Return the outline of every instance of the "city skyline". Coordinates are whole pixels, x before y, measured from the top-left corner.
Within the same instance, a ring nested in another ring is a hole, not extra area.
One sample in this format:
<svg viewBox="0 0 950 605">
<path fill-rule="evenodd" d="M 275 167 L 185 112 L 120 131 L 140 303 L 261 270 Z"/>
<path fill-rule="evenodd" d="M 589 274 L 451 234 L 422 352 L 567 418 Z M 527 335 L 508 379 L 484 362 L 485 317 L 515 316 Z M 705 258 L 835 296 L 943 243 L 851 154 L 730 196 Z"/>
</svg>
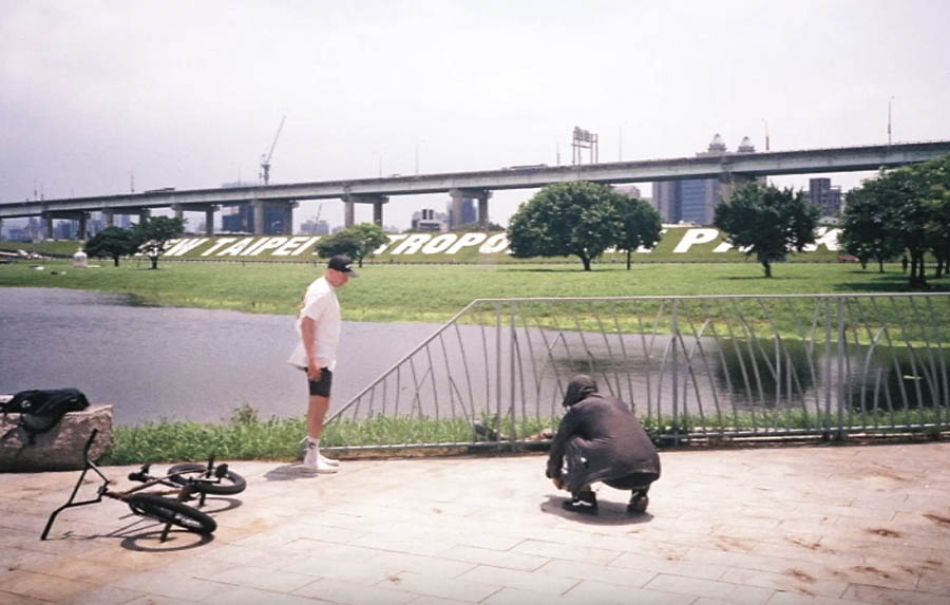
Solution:
<svg viewBox="0 0 950 605">
<path fill-rule="evenodd" d="M 262 158 L 274 144 L 269 179 L 278 183 L 489 169 L 514 165 L 571 163 L 571 131 L 576 125 L 598 135 L 601 162 L 693 156 L 718 132 L 731 151 L 747 136 L 758 150 L 786 150 L 950 138 L 950 120 L 942 109 L 950 104 L 950 45 L 942 27 L 950 18 L 950 5 L 916 0 L 896 12 L 884 1 L 665 3 L 599 1 L 581 6 L 564 2 L 365 2 L 349 5 L 285 2 L 263 5 L 211 1 L 193 5 L 183 2 L 99 3 L 95 8 L 52 0 L 24 3 L 0 0 L 0 124 L 0 203 L 32 199 L 120 193 L 172 186 L 181 189 L 216 187 L 236 180 L 257 182 Z M 446 196 L 431 195 L 390 202 L 384 222 L 406 228 L 413 212 L 428 207 L 442 212 Z M 532 191 L 498 191 L 490 201 L 490 220 L 503 225 Z M 295 214 L 295 228 L 319 211 L 330 224 L 342 224 L 343 202 L 302 202 Z M 827 175 L 845 192 L 869 174 Z M 778 185 L 807 189 L 808 175 L 770 179 Z M 357 207 L 356 222 L 371 220 L 370 209 Z"/>
</svg>

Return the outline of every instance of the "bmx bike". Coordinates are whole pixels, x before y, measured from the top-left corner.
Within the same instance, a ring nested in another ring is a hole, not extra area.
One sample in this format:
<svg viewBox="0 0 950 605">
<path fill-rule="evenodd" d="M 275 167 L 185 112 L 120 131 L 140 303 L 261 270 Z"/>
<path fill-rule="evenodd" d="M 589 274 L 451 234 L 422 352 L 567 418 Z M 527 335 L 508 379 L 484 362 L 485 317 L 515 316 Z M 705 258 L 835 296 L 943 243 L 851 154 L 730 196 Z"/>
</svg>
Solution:
<svg viewBox="0 0 950 605">
<path fill-rule="evenodd" d="M 51 514 L 41 535 L 41 541 L 46 539 L 59 513 L 66 509 L 101 502 L 104 497 L 126 502 L 135 515 L 153 519 L 165 524 L 162 532 L 161 541 L 165 542 L 172 525 L 200 535 L 211 535 L 217 527 L 216 521 L 209 515 L 198 509 L 204 506 L 206 495 L 231 495 L 243 492 L 246 487 L 246 480 L 223 464 L 215 465 L 213 456 L 207 464 L 185 463 L 171 466 L 165 475 L 150 476 L 150 464 L 143 465 L 140 470 L 129 474 L 128 479 L 142 484 L 123 491 L 109 489 L 112 482 L 89 457 L 89 451 L 97 436 L 98 430 L 94 428 L 84 448 L 84 467 L 68 500 Z M 79 501 L 75 500 L 87 474 L 91 469 L 103 482 L 98 488 L 96 498 Z M 198 496 L 197 507 L 187 503 Z M 167 488 L 160 491 L 144 491 L 156 487 Z"/>
</svg>

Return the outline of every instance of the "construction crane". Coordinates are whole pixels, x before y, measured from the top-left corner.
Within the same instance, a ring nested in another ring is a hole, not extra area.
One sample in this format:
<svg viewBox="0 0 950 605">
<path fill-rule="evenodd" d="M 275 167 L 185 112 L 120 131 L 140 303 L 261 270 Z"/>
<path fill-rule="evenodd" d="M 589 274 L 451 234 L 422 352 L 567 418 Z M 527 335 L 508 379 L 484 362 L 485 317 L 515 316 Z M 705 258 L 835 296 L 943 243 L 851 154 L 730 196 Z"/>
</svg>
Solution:
<svg viewBox="0 0 950 605">
<path fill-rule="evenodd" d="M 261 156 L 261 170 L 260 177 L 264 185 L 269 185 L 269 173 L 271 165 L 270 161 L 285 121 L 286 116 L 282 116 L 281 121 L 269 150 L 268 153 Z"/>
</svg>

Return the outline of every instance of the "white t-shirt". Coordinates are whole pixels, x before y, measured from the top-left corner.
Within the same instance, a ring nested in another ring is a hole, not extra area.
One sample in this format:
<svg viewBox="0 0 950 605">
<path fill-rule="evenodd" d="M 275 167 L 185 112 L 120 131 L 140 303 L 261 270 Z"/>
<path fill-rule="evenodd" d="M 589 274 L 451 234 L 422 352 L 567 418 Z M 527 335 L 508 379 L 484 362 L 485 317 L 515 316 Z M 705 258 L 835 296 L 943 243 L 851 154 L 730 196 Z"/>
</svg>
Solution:
<svg viewBox="0 0 950 605">
<path fill-rule="evenodd" d="M 292 365 L 305 370 L 308 365 L 307 354 L 303 343 L 302 328 L 303 317 L 309 317 L 316 322 L 316 355 L 320 365 L 333 371 L 335 365 L 342 324 L 339 303 L 334 289 L 322 276 L 309 285 L 305 294 L 303 304 L 296 323 L 298 342 L 288 361 Z"/>
</svg>

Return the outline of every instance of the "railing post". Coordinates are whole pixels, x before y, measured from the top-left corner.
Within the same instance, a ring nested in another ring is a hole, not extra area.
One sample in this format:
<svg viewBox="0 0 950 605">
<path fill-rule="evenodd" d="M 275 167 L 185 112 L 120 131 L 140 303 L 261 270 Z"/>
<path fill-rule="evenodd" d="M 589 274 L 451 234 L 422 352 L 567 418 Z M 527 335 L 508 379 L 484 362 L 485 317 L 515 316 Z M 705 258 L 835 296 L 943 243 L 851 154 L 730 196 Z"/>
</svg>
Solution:
<svg viewBox="0 0 950 605">
<path fill-rule="evenodd" d="M 494 429 L 500 432 L 502 419 L 501 409 L 502 407 L 502 382 L 501 378 L 502 356 L 502 332 L 501 303 L 497 301 L 495 305 L 496 315 L 496 405 L 496 425 Z"/>
<path fill-rule="evenodd" d="M 680 444 L 679 427 L 678 423 L 679 417 L 678 378 L 678 358 L 677 343 L 679 340 L 679 331 L 678 314 L 679 300 L 673 299 L 671 307 L 671 358 L 672 366 L 671 370 L 672 376 L 672 421 L 674 441 L 675 446 Z"/>
<path fill-rule="evenodd" d="M 516 396 L 516 355 L 517 347 L 516 316 L 516 303 L 512 301 L 509 305 L 510 314 L 509 345 L 510 367 L 509 373 L 510 391 L 509 403 L 510 433 L 510 439 L 513 449 L 518 437 L 518 431 L 516 427 L 516 410 L 515 406 Z"/>
<path fill-rule="evenodd" d="M 837 429 L 835 437 L 837 440 L 841 440 L 844 434 L 843 418 L 844 408 L 846 403 L 850 377 L 845 374 L 846 361 L 845 357 L 847 353 L 846 338 L 847 340 L 847 327 L 845 319 L 845 298 L 839 298 L 837 302 L 837 317 L 838 321 L 837 336 L 838 340 L 837 371 Z"/>
</svg>

